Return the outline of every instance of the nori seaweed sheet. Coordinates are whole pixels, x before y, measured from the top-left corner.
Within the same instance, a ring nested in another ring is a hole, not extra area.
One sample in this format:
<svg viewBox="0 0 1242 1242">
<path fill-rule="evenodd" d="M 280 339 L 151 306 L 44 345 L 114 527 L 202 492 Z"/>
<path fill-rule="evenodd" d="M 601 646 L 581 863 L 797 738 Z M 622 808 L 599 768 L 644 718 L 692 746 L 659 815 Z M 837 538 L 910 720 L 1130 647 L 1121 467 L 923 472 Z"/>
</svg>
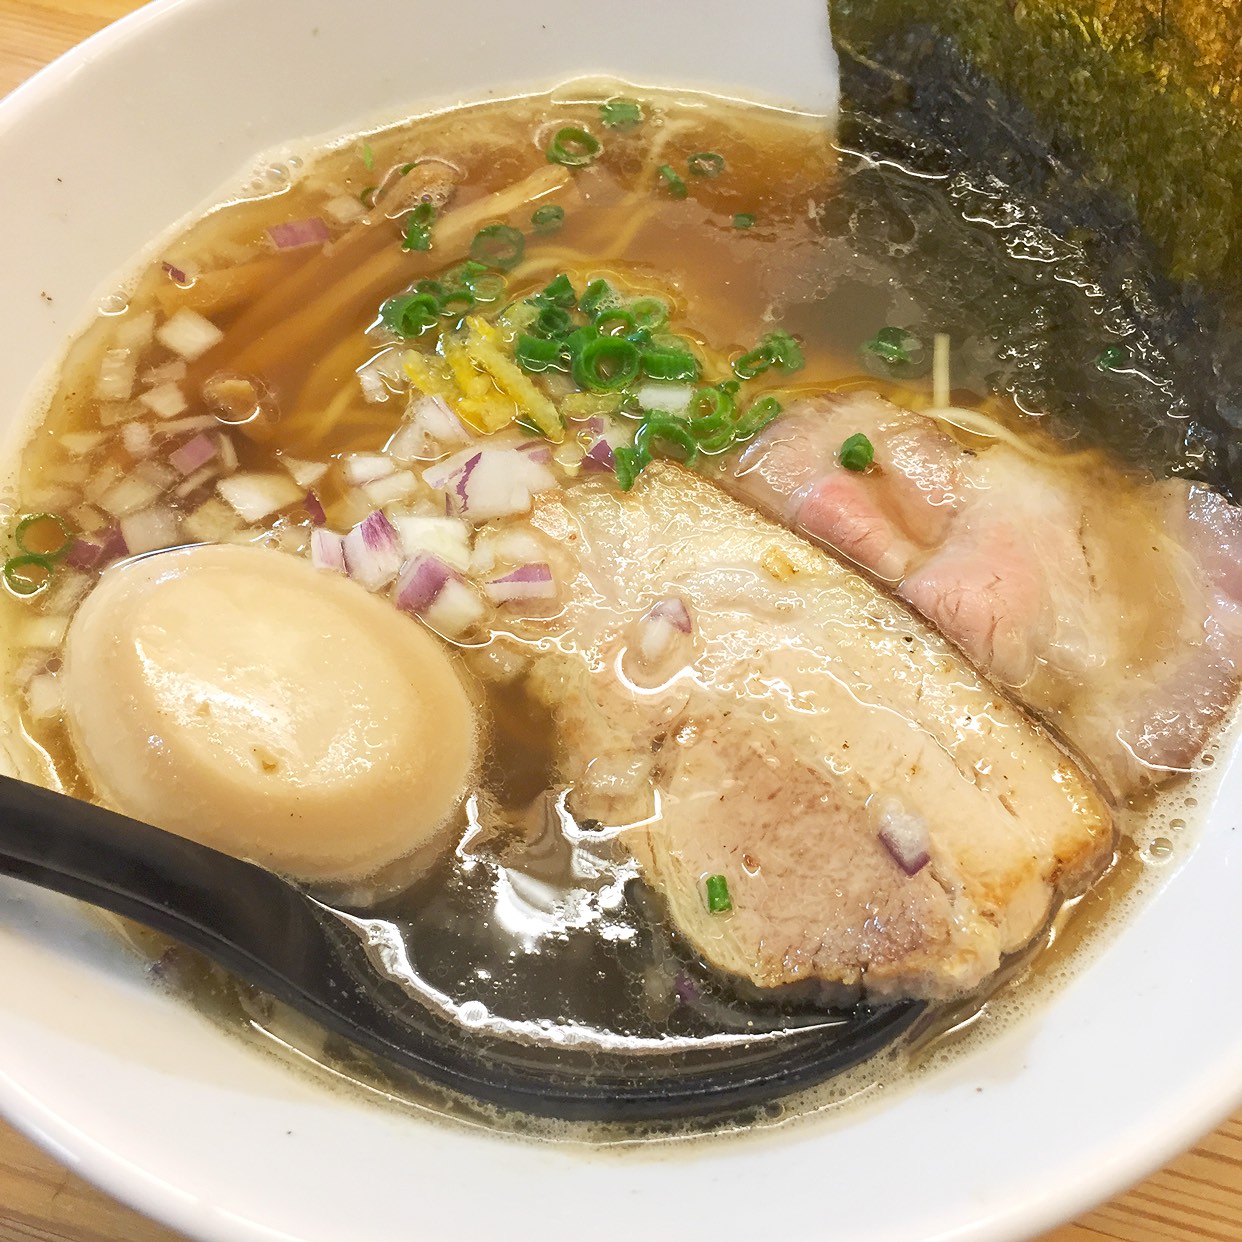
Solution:
<svg viewBox="0 0 1242 1242">
<path fill-rule="evenodd" d="M 1104 446 L 1136 469 L 1203 478 L 1237 500 L 1242 494 L 1242 318 L 1234 292 L 1171 277 L 1164 248 L 1144 228 L 1133 200 L 1100 180 L 1091 160 L 971 61 L 955 39 L 928 25 L 913 25 L 889 34 L 862 54 L 841 37 L 843 175 L 823 220 L 828 236 L 848 237 L 903 287 L 916 309 L 904 328 L 943 331 L 981 345 L 992 362 L 983 379 L 992 390 L 1009 394 L 1061 439 Z"/>
</svg>

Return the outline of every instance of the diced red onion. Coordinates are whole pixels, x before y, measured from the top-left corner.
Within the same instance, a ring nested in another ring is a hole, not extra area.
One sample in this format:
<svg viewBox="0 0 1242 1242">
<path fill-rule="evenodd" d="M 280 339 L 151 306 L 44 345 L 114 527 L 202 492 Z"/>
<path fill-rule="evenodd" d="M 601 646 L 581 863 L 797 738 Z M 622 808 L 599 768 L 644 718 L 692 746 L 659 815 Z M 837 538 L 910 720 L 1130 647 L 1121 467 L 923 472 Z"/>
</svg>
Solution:
<svg viewBox="0 0 1242 1242">
<path fill-rule="evenodd" d="M 664 621 L 682 634 L 691 634 L 693 630 L 692 620 L 688 607 L 682 599 L 671 595 L 658 601 L 648 610 L 646 616 L 652 619 Z"/>
<path fill-rule="evenodd" d="M 102 559 L 104 550 L 103 545 L 77 537 L 73 540 L 65 554 L 64 561 L 66 565 L 74 568 L 86 570 L 94 568 Z"/>
<path fill-rule="evenodd" d="M 119 526 L 112 526 L 106 531 L 102 541 L 102 549 L 98 564 L 102 565 L 129 555 L 131 551 Z"/>
<path fill-rule="evenodd" d="M 552 446 L 545 441 L 532 441 L 532 442 L 520 445 L 518 450 L 526 455 L 529 459 L 548 466 L 553 460 Z"/>
<path fill-rule="evenodd" d="M 430 553 L 421 553 L 407 562 L 402 569 L 396 584 L 394 598 L 398 607 L 407 612 L 422 614 L 435 602 L 447 583 L 458 578 L 454 570 L 438 557 Z"/>
<path fill-rule="evenodd" d="M 313 525 L 322 526 L 326 524 L 326 514 L 319 499 L 313 490 L 308 490 L 304 499 L 303 506 L 310 518 Z"/>
<path fill-rule="evenodd" d="M 475 590 L 466 582 L 455 578 L 446 582 L 435 600 L 422 614 L 423 620 L 435 631 L 447 637 L 455 637 L 483 619 L 486 614 L 486 608 Z"/>
<path fill-rule="evenodd" d="M 177 449 L 169 455 L 169 462 L 183 476 L 189 476 L 202 467 L 217 454 L 217 445 L 210 436 L 200 433 Z"/>
<path fill-rule="evenodd" d="M 470 566 L 470 528 L 461 520 L 449 517 L 427 516 L 416 514 L 397 514 L 390 517 L 399 534 L 405 556 L 412 559 L 422 553 L 432 553 L 455 569 L 463 571 Z"/>
<path fill-rule="evenodd" d="M 168 261 L 164 261 L 161 266 L 168 276 L 177 284 L 183 286 L 188 286 L 190 282 L 189 278 L 185 272 Z"/>
<path fill-rule="evenodd" d="M 467 449 L 425 471 L 422 476 L 429 486 L 446 492 L 448 513 L 464 517 L 476 525 L 494 518 L 515 515 L 529 511 L 533 495 L 557 486 L 557 479 L 548 468 L 518 449 Z"/>
<path fill-rule="evenodd" d="M 908 812 L 896 798 L 887 798 L 880 806 L 878 815 L 879 827 L 878 837 L 907 876 L 913 876 L 930 862 L 930 838 L 926 821 L 920 816 Z"/>
<path fill-rule="evenodd" d="M 285 474 L 263 473 L 241 473 L 220 480 L 216 488 L 222 498 L 233 507 L 245 522 L 257 522 L 278 511 L 300 502 L 304 493 Z"/>
<path fill-rule="evenodd" d="M 361 486 L 393 474 L 396 468 L 392 460 L 383 454 L 352 454 L 343 460 L 343 469 L 347 482 L 353 486 Z"/>
<path fill-rule="evenodd" d="M 319 481 L 329 468 L 329 464 L 307 461 L 291 457 L 281 453 L 280 458 L 281 463 L 300 487 L 309 488 Z"/>
<path fill-rule="evenodd" d="M 385 451 L 402 463 L 418 461 L 435 461 L 454 448 L 470 444 L 473 437 L 440 397 L 420 396 L 411 404 L 409 417 L 389 441 Z"/>
<path fill-rule="evenodd" d="M 394 473 L 363 485 L 362 489 L 372 506 L 382 508 L 409 499 L 419 488 L 418 478 L 409 470 Z"/>
<path fill-rule="evenodd" d="M 372 592 L 390 583 L 400 570 L 404 559 L 397 532 L 382 510 L 377 510 L 356 526 L 344 538 L 344 552 L 346 569 L 350 577 Z"/>
<path fill-rule="evenodd" d="M 311 531 L 311 559 L 313 567 L 346 574 L 346 567 L 343 537 L 335 532 L 322 527 L 317 527 Z"/>
<path fill-rule="evenodd" d="M 223 339 L 223 332 L 209 320 L 189 308 L 183 307 L 174 313 L 154 334 L 160 343 L 181 357 L 193 362 Z"/>
<path fill-rule="evenodd" d="M 547 563 L 541 562 L 523 565 L 507 574 L 490 580 L 484 586 L 486 594 L 494 603 L 555 598 L 556 586 L 550 567 Z"/>
<path fill-rule="evenodd" d="M 653 604 L 638 622 L 635 648 L 639 659 L 646 665 L 651 666 L 663 660 L 681 640 L 692 633 L 693 627 L 689 610 L 682 599 L 671 596 L 662 599 Z"/>
<path fill-rule="evenodd" d="M 331 239 L 331 232 L 321 218 L 314 217 L 279 224 L 269 227 L 267 232 L 277 249 L 284 250 L 325 243 Z"/>
<path fill-rule="evenodd" d="M 182 414 L 189 407 L 179 383 L 169 380 L 141 394 L 138 399 L 146 407 L 161 418 L 170 419 Z"/>
<path fill-rule="evenodd" d="M 582 460 L 582 469 L 590 471 L 596 471 L 612 473 L 615 469 L 615 454 L 612 446 L 607 439 L 601 436 L 592 445 L 587 451 Z"/>
<path fill-rule="evenodd" d="M 173 511 L 161 504 L 125 516 L 120 519 L 120 531 L 131 554 L 139 554 L 173 546 L 179 541 L 179 520 Z"/>
<path fill-rule="evenodd" d="M 386 402 L 396 395 L 405 393 L 408 385 L 402 362 L 401 349 L 389 346 L 355 370 L 365 399 L 372 404 Z"/>
</svg>

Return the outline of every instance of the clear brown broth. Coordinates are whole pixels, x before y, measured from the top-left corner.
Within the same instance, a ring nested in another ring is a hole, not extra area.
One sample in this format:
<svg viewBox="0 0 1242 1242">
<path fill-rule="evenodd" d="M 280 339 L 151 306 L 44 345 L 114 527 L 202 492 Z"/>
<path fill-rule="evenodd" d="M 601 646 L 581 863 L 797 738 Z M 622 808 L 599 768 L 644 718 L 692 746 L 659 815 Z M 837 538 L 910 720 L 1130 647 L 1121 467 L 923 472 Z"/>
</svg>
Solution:
<svg viewBox="0 0 1242 1242">
<path fill-rule="evenodd" d="M 826 121 L 702 98 L 643 94 L 648 121 L 633 133 L 599 131 L 596 92 L 583 88 L 425 117 L 256 172 L 248 190 L 205 215 L 168 244 L 72 348 L 53 398 L 22 458 L 15 510 L 72 510 L 84 503 L 90 476 L 132 468 L 93 392 L 95 373 L 119 323 L 153 306 L 166 314 L 186 305 L 205 314 L 226 334 L 210 365 L 190 364 L 191 414 L 203 412 L 193 393 L 222 355 L 245 357 L 280 409 L 274 431 L 232 437 L 242 468 L 270 469 L 275 449 L 319 461 L 383 447 L 402 411 L 393 404 L 370 404 L 357 395 L 354 374 L 376 351 L 366 331 L 377 313 L 374 296 L 346 299 L 313 325 L 295 353 L 282 349 L 279 331 L 253 334 L 255 299 L 286 282 L 301 283 L 311 300 L 368 256 L 393 251 L 390 293 L 438 268 L 440 256 L 400 256 L 396 224 L 382 220 L 354 250 L 335 249 L 349 228 L 334 225 L 334 248 L 272 252 L 266 229 L 319 214 L 326 199 L 354 197 L 389 170 L 415 159 L 446 158 L 463 173 L 458 206 L 510 186 L 546 166 L 544 147 L 551 131 L 573 123 L 604 134 L 607 155 L 566 193 L 566 225 L 551 238 L 528 236 L 525 259 L 511 276 L 507 298 L 524 297 L 563 269 L 577 279 L 604 274 L 628 289 L 662 294 L 673 307 L 673 327 L 724 355 L 746 349 L 777 323 L 801 336 L 808 362 L 797 383 L 810 391 L 866 384 L 901 400 L 927 400 L 925 383 L 903 384 L 860 374 L 857 343 L 884 324 L 892 305 L 888 295 L 861 286 L 829 296 L 817 214 L 833 181 L 837 157 Z M 814 1020 L 799 1006 L 752 1008 L 682 953 L 673 937 L 645 914 L 629 910 L 615 918 L 633 937 L 603 948 L 593 931 L 552 930 L 532 953 L 517 987 L 502 982 L 516 938 L 492 934 L 494 883 L 507 865 L 568 888 L 567 856 L 521 818 L 521 808 L 555 781 L 551 724 L 517 686 L 484 682 L 493 746 L 480 793 L 494 817 L 487 884 L 472 884 L 458 857 L 383 909 L 416 944 L 427 944 L 426 983 L 459 997 L 482 996 L 491 1011 L 518 1023 L 533 990 L 539 1010 L 601 1032 L 644 1040 L 674 1032 L 691 1039 L 746 1023 Z M 1060 971 L 1069 945 L 1076 952 L 1145 881 L 1138 847 L 1126 845 L 1122 864 L 1083 901 L 1077 916 L 1028 975 Z M 192 959 L 160 951 L 161 971 L 235 1025 L 281 1026 L 279 1015 Z M 91 793 L 60 722 L 25 718 L 24 727 L 51 780 L 82 797 Z M 953 396 L 1037 440 L 1043 434 L 1005 399 L 986 396 L 986 358 L 965 366 Z M 706 149 L 723 154 L 728 174 L 713 179 L 688 177 L 690 196 L 679 201 L 662 192 L 654 169 Z M 0 619 L 11 632 L 56 606 L 56 595 L 20 602 L 0 592 Z M 74 483 L 75 460 L 63 448 L 66 433 L 99 430 L 107 439 L 90 454 L 87 482 Z M 294 513 L 277 522 L 269 539 L 290 550 L 303 548 L 310 518 Z M 691 1011 L 676 1002 L 676 986 L 690 974 L 709 1005 Z M 348 525 L 347 498 L 342 490 L 322 495 L 331 525 Z M 11 653 L 14 679 L 35 659 L 55 669 L 56 653 Z M 601 865 L 614 880 L 624 876 L 624 862 L 602 852 Z M 156 367 L 173 357 L 154 345 L 145 363 Z M 186 289 L 169 276 L 169 265 L 193 278 Z M 754 228 L 734 227 L 736 213 L 754 214 Z M 462 938 L 454 929 L 468 924 L 487 931 Z M 947 1009 L 942 1025 L 958 1027 L 962 1015 Z M 1136 833 L 1154 836 L 1136 807 Z M 601 978 L 606 988 L 582 988 L 583 980 Z M 328 420 L 323 409 L 343 393 Z"/>
</svg>

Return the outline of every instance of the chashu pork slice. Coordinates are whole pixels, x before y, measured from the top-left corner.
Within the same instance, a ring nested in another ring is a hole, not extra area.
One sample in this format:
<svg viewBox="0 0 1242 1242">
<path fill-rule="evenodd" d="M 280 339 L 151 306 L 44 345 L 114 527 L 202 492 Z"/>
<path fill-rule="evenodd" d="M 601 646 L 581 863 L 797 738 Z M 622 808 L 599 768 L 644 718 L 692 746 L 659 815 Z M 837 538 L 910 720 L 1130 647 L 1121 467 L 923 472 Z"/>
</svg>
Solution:
<svg viewBox="0 0 1242 1242">
<path fill-rule="evenodd" d="M 1048 735 L 985 682 L 948 643 L 902 606 L 813 546 L 679 467 L 657 462 L 626 496 L 602 479 L 538 497 L 530 522 L 546 546 L 562 593 L 554 616 L 511 616 L 510 639 L 537 656 L 530 683 L 555 713 L 569 806 L 579 820 L 596 819 L 628 847 L 684 938 L 711 965 L 762 989 L 816 983 L 825 997 L 950 997 L 972 991 L 1039 933 L 1061 900 L 1084 889 L 1108 861 L 1114 842 L 1109 813 L 1093 786 Z M 726 877 L 733 911 L 709 912 L 704 881 Z"/>
</svg>

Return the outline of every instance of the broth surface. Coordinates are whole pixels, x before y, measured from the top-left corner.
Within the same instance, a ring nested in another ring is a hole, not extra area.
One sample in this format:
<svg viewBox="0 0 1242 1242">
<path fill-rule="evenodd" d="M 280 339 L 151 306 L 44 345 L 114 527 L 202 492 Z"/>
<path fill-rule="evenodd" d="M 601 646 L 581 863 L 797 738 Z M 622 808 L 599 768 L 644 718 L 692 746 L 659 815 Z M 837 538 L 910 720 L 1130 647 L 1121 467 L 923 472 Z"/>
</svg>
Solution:
<svg viewBox="0 0 1242 1242">
<path fill-rule="evenodd" d="M 861 214 L 840 233 L 840 156 L 826 120 L 695 96 L 643 93 L 641 125 L 601 129 L 599 105 L 616 91 L 577 83 L 551 94 L 445 112 L 257 168 L 246 194 L 222 204 L 168 244 L 71 349 L 60 385 L 23 457 L 14 513 L 63 513 L 78 535 L 99 538 L 114 525 L 117 488 L 136 478 L 163 499 L 178 543 L 240 541 L 306 556 L 317 515 L 292 502 L 251 522 L 230 515 L 214 496 L 215 475 L 197 482 L 169 465 L 170 454 L 207 434 L 240 473 L 281 471 L 285 458 L 334 466 L 310 487 L 330 529 L 345 530 L 367 515 L 336 462 L 384 449 L 405 411 L 401 392 L 358 383 L 391 346 L 375 328 L 382 300 L 466 257 L 461 247 L 406 250 L 376 191 L 441 168 L 457 182 L 456 212 L 548 173 L 547 144 L 563 126 L 580 126 L 600 135 L 606 151 L 591 167 L 556 181 L 504 218 L 527 220 L 541 203 L 564 207 L 564 224 L 552 233 L 526 227 L 524 254 L 505 275 L 504 302 L 520 302 L 563 271 L 580 287 L 600 277 L 629 294 L 664 298 L 675 330 L 715 357 L 738 355 L 775 327 L 798 335 L 807 365 L 792 379 L 772 374 L 754 380 L 754 396 L 872 388 L 915 410 L 931 405 L 931 376 L 865 373 L 859 350 L 895 317 L 929 337 L 936 328 L 903 283 L 901 234 L 886 258 L 858 264 L 841 249 L 855 228 L 875 236 L 877 221 Z M 488 758 L 456 824 L 456 850 L 402 893 L 337 891 L 333 903 L 374 920 L 394 928 L 409 951 L 411 991 L 464 1026 L 544 1043 L 636 1049 L 760 1037 L 824 1022 L 824 1010 L 804 1000 L 749 1000 L 687 953 L 638 882 L 637 867 L 611 838 L 568 814 L 556 770 L 551 718 L 527 690 L 504 645 L 463 639 L 457 662 L 491 722 Z M 92 796 L 54 702 L 39 704 L 57 677 L 64 626 L 99 570 L 64 567 L 47 589 L 27 599 L 0 590 L 0 624 L 10 636 L 6 685 L 25 702 L 23 728 L 49 782 L 83 798 Z M 1071 453 L 1072 439 L 1010 401 L 1004 386 L 1006 342 L 978 336 L 955 348 L 953 402 L 982 412 L 1067 470 L 1115 488 L 1117 517 L 1143 546 L 1153 532 L 1138 489 L 1147 479 L 1119 472 L 1097 451 Z M 1169 799 L 1208 801 L 1182 791 L 1127 809 L 1123 863 L 1079 904 L 1104 913 L 1057 924 L 1057 953 L 1086 926 L 1088 939 L 1186 847 L 1194 812 L 1170 814 Z M 121 334 L 153 310 L 161 322 L 184 308 L 203 316 L 224 335 L 203 357 L 183 359 L 145 334 L 131 395 L 99 397 L 99 375 Z M 177 953 L 160 956 L 160 972 L 236 1023 L 284 1031 L 289 1024 L 259 999 Z M 1018 1011 L 1041 988 L 1029 978 L 938 1020 L 957 1030 L 991 1012 Z M 234 421 L 200 394 L 217 377 L 252 381 L 259 417 Z M 895 1073 L 889 1058 L 798 1105 L 813 1112 Z M 1152 588 L 1136 575 L 1112 584 L 1119 617 L 1143 616 L 1129 605 Z M 274 237 L 314 219 L 314 242 L 282 248 Z M 167 414 L 142 400 L 171 384 L 185 406 Z M 690 159 L 706 151 L 723 157 L 723 172 L 696 177 Z M 1046 953 L 1034 972 L 1060 973 L 1063 961 Z M 130 431 L 136 412 L 152 430 L 146 440 Z M 978 447 L 971 432 L 953 432 L 965 447 Z M 431 1106 L 455 1114 L 461 1107 L 435 1098 Z M 682 192 L 663 170 L 681 169 Z M 1145 641 L 1167 643 L 1157 624 Z"/>
</svg>

